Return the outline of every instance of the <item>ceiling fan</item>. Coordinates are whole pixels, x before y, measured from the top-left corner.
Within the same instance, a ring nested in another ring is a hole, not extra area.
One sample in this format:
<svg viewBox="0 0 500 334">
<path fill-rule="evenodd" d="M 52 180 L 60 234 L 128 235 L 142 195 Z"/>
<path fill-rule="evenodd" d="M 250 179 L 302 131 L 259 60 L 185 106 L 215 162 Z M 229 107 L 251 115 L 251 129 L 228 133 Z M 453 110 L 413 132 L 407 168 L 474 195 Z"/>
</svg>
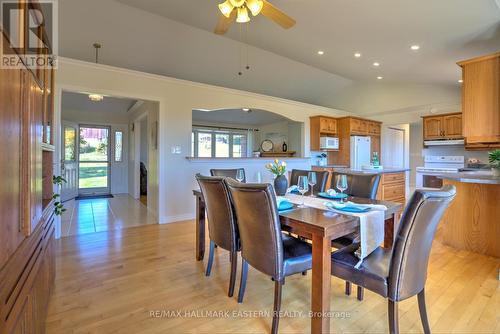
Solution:
<svg viewBox="0 0 500 334">
<path fill-rule="evenodd" d="M 227 0 L 219 5 L 220 12 L 222 13 L 214 31 L 215 33 L 221 35 L 225 34 L 234 20 L 238 23 L 245 23 L 250 21 L 249 10 L 254 17 L 261 14 L 286 29 L 288 29 L 294 26 L 296 22 L 294 19 L 284 13 L 266 0 Z"/>
</svg>

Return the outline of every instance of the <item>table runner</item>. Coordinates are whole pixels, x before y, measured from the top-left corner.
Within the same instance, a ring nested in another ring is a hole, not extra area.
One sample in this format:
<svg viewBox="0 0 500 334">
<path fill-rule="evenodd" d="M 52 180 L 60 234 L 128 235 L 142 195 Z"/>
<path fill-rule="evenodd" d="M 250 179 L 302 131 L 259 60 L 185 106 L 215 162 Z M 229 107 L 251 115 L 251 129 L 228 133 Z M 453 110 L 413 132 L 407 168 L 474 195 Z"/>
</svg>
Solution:
<svg viewBox="0 0 500 334">
<path fill-rule="evenodd" d="M 317 208 L 323 210 L 335 212 L 341 214 L 355 216 L 360 218 L 360 246 L 356 252 L 356 256 L 360 259 L 356 266 L 357 270 L 361 266 L 363 259 L 371 253 L 383 243 L 384 239 L 384 222 L 385 216 L 384 211 L 388 209 L 383 205 L 356 204 L 360 206 L 373 208 L 369 211 L 364 213 L 356 213 L 346 212 L 326 207 L 324 203 L 333 201 L 326 199 L 315 197 L 296 195 L 288 193 L 284 197 L 294 204 L 300 204 L 304 203 L 307 206 Z"/>
</svg>

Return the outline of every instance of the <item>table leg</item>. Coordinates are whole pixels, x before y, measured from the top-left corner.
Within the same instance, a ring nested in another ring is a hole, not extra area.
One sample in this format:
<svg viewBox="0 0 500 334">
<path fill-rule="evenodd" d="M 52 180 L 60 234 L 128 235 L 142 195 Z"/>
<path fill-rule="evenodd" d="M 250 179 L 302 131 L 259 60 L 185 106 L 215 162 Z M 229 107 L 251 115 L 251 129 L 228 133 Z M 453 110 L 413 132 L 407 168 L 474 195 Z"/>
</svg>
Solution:
<svg viewBox="0 0 500 334">
<path fill-rule="evenodd" d="M 205 251 L 205 221 L 206 223 L 205 214 L 205 203 L 201 196 L 196 196 L 196 253 L 196 257 L 197 261 L 203 260 Z"/>
<path fill-rule="evenodd" d="M 386 219 L 384 223 L 384 248 L 392 248 L 394 237 L 394 233 L 395 233 L 394 229 L 396 217 L 394 216 L 397 214 L 393 214 L 390 218 Z"/>
<path fill-rule="evenodd" d="M 311 321 L 311 333 L 330 333 L 330 318 L 329 314 L 330 308 L 330 293 L 331 271 L 331 240 L 319 235 L 312 235 L 312 284 L 311 307 L 312 314 Z"/>
</svg>

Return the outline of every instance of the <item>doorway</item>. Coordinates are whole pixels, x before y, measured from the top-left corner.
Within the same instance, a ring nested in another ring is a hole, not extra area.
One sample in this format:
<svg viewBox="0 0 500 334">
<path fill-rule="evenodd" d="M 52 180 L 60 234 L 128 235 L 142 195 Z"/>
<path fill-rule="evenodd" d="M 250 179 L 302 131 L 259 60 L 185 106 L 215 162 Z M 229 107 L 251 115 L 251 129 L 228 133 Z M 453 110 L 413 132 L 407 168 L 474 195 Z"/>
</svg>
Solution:
<svg viewBox="0 0 500 334">
<path fill-rule="evenodd" d="M 90 125 L 79 125 L 79 136 L 78 145 L 79 149 L 78 158 L 78 190 L 79 196 L 102 195 L 110 195 L 110 129 L 108 126 Z"/>
</svg>

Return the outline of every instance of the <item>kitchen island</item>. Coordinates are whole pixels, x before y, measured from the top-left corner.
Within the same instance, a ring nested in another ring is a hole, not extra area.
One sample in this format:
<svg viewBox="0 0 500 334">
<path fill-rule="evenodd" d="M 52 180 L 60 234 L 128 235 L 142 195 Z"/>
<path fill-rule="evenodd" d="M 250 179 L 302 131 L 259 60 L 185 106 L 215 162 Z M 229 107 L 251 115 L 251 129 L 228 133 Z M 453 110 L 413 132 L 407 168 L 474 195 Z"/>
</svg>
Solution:
<svg viewBox="0 0 500 334">
<path fill-rule="evenodd" d="M 444 185 L 448 184 L 456 186 L 457 192 L 456 198 L 452 202 L 444 214 L 442 221 L 442 237 L 445 244 L 460 250 L 466 250 L 495 257 L 500 258 L 500 206 L 498 202 L 500 198 L 500 177 L 495 177 L 490 173 L 470 172 L 455 173 L 443 174 L 439 176 L 443 181 Z"/>
</svg>

